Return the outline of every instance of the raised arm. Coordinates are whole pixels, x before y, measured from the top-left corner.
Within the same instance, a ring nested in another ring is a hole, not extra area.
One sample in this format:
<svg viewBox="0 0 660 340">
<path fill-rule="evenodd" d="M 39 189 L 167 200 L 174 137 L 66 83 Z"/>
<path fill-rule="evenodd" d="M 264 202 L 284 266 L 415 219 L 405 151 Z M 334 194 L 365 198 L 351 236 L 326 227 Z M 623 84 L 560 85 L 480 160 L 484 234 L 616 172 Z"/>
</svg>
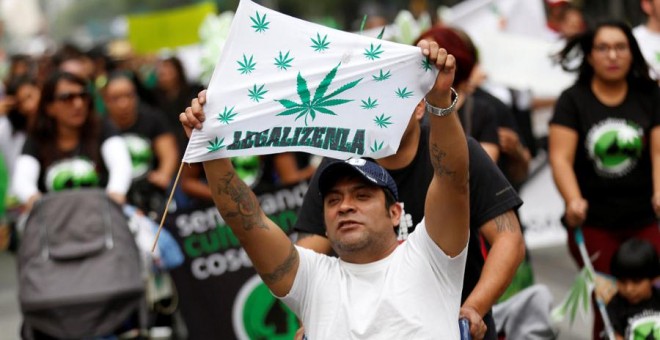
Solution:
<svg viewBox="0 0 660 340">
<path fill-rule="evenodd" d="M 429 186 L 425 204 L 425 217 L 427 229 L 430 236 L 441 249 L 448 255 L 453 257 L 461 253 L 467 244 L 469 232 L 469 204 L 468 163 L 467 142 L 460 122 L 456 112 L 443 116 L 430 115 L 430 152 L 431 162 L 434 169 L 434 176 Z M 422 48 L 423 52 L 440 70 L 432 90 L 426 96 L 426 101 L 431 107 L 446 108 L 452 104 L 452 99 L 450 87 L 453 82 L 456 66 L 454 57 L 438 46 L 436 42 L 421 41 L 418 46 Z"/>
<path fill-rule="evenodd" d="M 264 282 L 276 296 L 282 296 L 287 295 L 293 284 L 299 261 L 298 253 L 293 244 L 282 230 L 264 214 L 255 195 L 251 190 L 237 175 L 229 159 L 218 159 L 204 162 L 204 168 L 213 200 L 219 212 L 237 237 L 253 263 L 255 268 Z M 181 122 L 187 135 L 190 136 L 191 128 L 201 129 L 204 118 L 202 106 L 205 102 L 205 90 L 198 96 L 180 117 Z"/>
</svg>

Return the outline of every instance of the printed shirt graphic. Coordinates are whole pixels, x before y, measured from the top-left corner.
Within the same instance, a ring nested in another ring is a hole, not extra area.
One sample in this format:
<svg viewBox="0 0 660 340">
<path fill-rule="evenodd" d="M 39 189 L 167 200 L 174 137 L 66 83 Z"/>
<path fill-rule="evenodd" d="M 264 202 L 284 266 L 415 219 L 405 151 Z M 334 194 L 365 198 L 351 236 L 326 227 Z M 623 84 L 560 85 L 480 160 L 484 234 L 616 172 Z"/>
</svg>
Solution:
<svg viewBox="0 0 660 340">
<path fill-rule="evenodd" d="M 603 177 L 616 178 L 624 176 L 634 169 L 642 155 L 644 144 L 644 133 L 642 129 L 634 123 L 621 119 L 611 119 L 601 121 L 590 129 L 585 142 L 588 153 L 594 164 L 596 172 Z"/>
<path fill-rule="evenodd" d="M 48 167 L 45 173 L 45 185 L 48 192 L 55 192 L 69 189 L 85 187 L 98 187 L 100 184 L 100 177 L 93 162 L 85 157 L 74 157 L 61 160 Z"/>
<path fill-rule="evenodd" d="M 437 71 L 422 54 L 419 48 L 376 39 L 336 30 L 290 17 L 255 4 L 247 0 L 242 0 L 234 17 L 228 39 L 210 82 L 207 94 L 206 117 L 203 129 L 193 131 L 183 162 L 197 162 L 219 158 L 296 151 L 301 151 L 338 158 L 361 156 L 379 158 L 395 153 L 414 108 L 433 85 Z"/>
<path fill-rule="evenodd" d="M 630 318 L 625 338 L 627 340 L 643 340 L 660 339 L 660 312 L 648 311 Z"/>
<path fill-rule="evenodd" d="M 145 177 L 152 166 L 154 157 L 150 140 L 133 133 L 127 133 L 122 135 L 123 138 L 128 148 L 130 154 L 132 165 L 132 176 L 133 180 Z"/>
</svg>

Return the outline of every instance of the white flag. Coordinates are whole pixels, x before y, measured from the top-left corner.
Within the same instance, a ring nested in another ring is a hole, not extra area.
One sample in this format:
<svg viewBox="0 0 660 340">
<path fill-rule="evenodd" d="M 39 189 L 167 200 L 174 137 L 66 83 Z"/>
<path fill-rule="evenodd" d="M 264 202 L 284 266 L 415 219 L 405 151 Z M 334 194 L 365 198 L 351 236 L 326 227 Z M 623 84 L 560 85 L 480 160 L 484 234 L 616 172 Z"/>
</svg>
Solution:
<svg viewBox="0 0 660 340">
<path fill-rule="evenodd" d="M 437 71 L 422 54 L 420 48 L 376 39 L 336 30 L 290 17 L 258 5 L 248 0 L 242 0 L 235 15 L 227 41 L 209 84 L 203 129 L 193 131 L 183 162 L 194 162 L 245 155 L 269 154 L 290 151 L 300 151 L 337 158 L 360 156 L 379 158 L 395 153 L 414 108 L 433 85 Z"/>
</svg>

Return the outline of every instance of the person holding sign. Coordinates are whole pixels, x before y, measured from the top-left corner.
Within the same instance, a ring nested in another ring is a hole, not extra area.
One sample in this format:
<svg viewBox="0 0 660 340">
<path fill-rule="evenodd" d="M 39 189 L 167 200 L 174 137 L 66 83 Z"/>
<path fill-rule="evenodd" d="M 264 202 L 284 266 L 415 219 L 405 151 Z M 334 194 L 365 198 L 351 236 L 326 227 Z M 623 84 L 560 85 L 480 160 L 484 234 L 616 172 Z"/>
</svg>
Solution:
<svg viewBox="0 0 660 340">
<path fill-rule="evenodd" d="M 426 96 L 431 127 L 430 144 L 434 178 L 428 188 L 425 219 L 407 241 L 400 246 L 392 230 L 400 221 L 401 207 L 396 203 L 397 189 L 388 173 L 377 164 L 361 159 L 338 162 L 326 168 L 321 175 L 323 182 L 324 213 L 329 235 L 340 258 L 333 258 L 294 246 L 281 229 L 265 216 L 253 194 L 245 184 L 238 179 L 228 158 L 204 161 L 204 167 L 216 206 L 244 247 L 261 277 L 272 292 L 283 300 L 302 320 L 310 339 L 363 337 L 380 338 L 398 338 L 413 334 L 420 338 L 459 339 L 458 318 L 468 236 L 469 202 L 467 143 L 451 98 L 451 87 L 456 67 L 454 58 L 434 42 L 422 41 L 418 45 L 429 59 L 440 71 L 431 90 Z M 201 129 L 204 118 L 202 107 L 206 96 L 202 94 L 179 118 L 187 134 L 194 128 Z"/>
</svg>

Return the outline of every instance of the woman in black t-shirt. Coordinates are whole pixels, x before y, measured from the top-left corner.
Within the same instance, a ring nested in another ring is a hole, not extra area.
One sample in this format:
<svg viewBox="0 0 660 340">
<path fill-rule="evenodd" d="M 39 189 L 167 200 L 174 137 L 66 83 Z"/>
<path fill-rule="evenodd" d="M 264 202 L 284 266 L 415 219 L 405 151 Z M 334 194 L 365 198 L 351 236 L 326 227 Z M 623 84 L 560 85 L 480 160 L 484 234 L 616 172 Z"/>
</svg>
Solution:
<svg viewBox="0 0 660 340">
<path fill-rule="evenodd" d="M 129 203 L 136 206 L 146 212 L 160 213 L 166 198 L 166 191 L 173 179 L 179 162 L 179 154 L 175 135 L 167 126 L 162 113 L 140 102 L 137 89 L 132 78 L 127 73 L 112 73 L 108 78 L 106 86 L 101 90 L 109 118 L 119 128 L 120 134 L 127 146 L 131 157 L 132 167 L 132 184 L 128 196 Z"/>
<path fill-rule="evenodd" d="M 43 87 L 36 118 L 23 149 L 23 153 L 18 159 L 16 165 L 16 173 L 13 184 L 15 192 L 20 200 L 26 203 L 28 208 L 44 193 L 86 187 L 104 187 L 112 199 L 119 203 L 124 203 L 131 179 L 130 157 L 122 139 L 117 136 L 116 128 L 106 121 L 102 121 L 93 113 L 91 97 L 83 80 L 69 73 L 57 72 L 50 77 Z"/>
<path fill-rule="evenodd" d="M 559 55 L 559 62 L 569 71 L 576 57 L 582 58 L 576 83 L 562 93 L 557 102 L 549 131 L 549 156 L 555 182 L 566 204 L 563 222 L 569 229 L 569 247 L 575 260 L 582 265 L 572 228 L 582 226 L 586 246 L 590 255 L 599 254 L 593 261 L 594 267 L 598 272 L 609 273 L 609 264 L 614 252 L 623 242 L 632 237 L 647 239 L 660 251 L 660 232 L 657 219 L 660 207 L 660 91 L 654 81 L 649 78 L 649 70 L 629 26 L 619 22 L 604 22 L 567 43 Z M 602 325 L 600 317 L 595 317 L 594 338 L 598 338 Z"/>
</svg>

